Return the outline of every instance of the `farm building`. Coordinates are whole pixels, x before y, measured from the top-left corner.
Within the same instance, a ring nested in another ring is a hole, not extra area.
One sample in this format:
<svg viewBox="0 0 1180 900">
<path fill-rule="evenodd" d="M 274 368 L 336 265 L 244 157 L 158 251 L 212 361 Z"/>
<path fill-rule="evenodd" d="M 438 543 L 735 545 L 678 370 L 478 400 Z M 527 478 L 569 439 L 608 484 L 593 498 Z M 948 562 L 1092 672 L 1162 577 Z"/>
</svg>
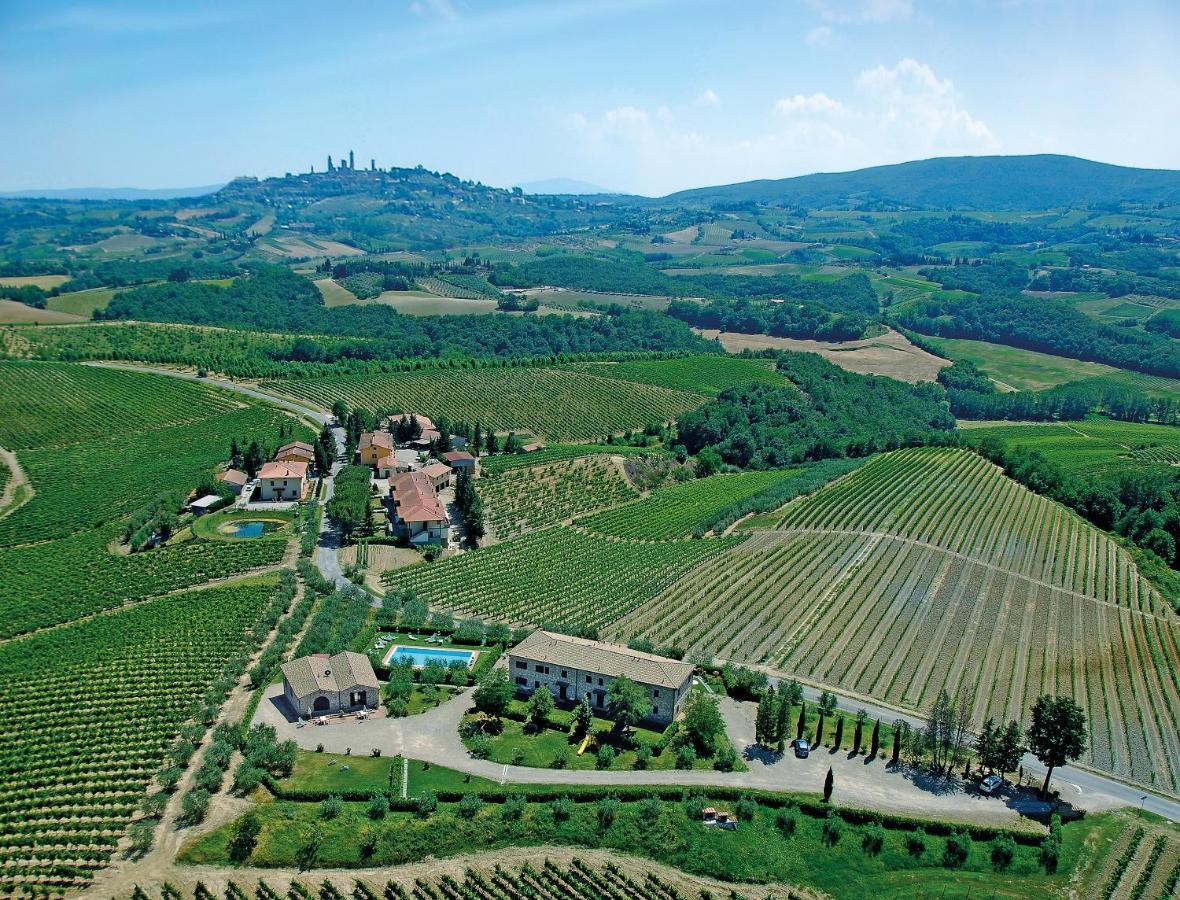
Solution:
<svg viewBox="0 0 1180 900">
<path fill-rule="evenodd" d="M 395 475 L 391 480 L 390 493 L 392 504 L 391 531 L 408 539 L 412 544 L 445 543 L 449 540 L 449 519 L 430 479 L 421 471 Z"/>
<path fill-rule="evenodd" d="M 432 462 L 420 470 L 422 474 L 428 478 L 436 491 L 449 487 L 452 473 L 452 469 L 444 463 L 438 462 Z"/>
<path fill-rule="evenodd" d="M 386 457 L 394 456 L 394 437 L 391 433 L 384 431 L 362 433 L 358 441 L 357 450 L 360 464 L 377 467 L 381 467 Z"/>
<path fill-rule="evenodd" d="M 222 502 L 222 498 L 216 494 L 209 494 L 196 499 L 189 503 L 188 508 L 193 514 L 199 516 L 211 511 L 215 508 Z"/>
<path fill-rule="evenodd" d="M 437 430 L 434 422 L 429 418 L 423 415 L 412 413 L 400 413 L 388 417 L 387 422 L 387 427 L 391 430 L 395 429 L 403 420 L 408 421 L 412 419 L 416 421 L 421 430 L 425 431 L 430 430 Z"/>
<path fill-rule="evenodd" d="M 577 703 L 588 694 L 591 707 L 601 711 L 608 706 L 608 688 L 613 678 L 625 676 L 646 690 L 651 706 L 646 718 L 653 723 L 670 723 L 679 712 L 690 687 L 694 667 L 690 664 L 626 648 L 628 647 L 537 630 L 509 652 L 509 669 L 519 693 L 530 694 L 539 687 L 547 687 L 559 703 Z"/>
<path fill-rule="evenodd" d="M 221 481 L 232 494 L 236 495 L 240 495 L 249 479 L 245 472 L 231 468 L 220 473 L 216 476 L 217 480 Z"/>
<path fill-rule="evenodd" d="M 441 437 L 440 432 L 432 428 L 430 429 L 424 429 L 418 437 L 411 440 L 406 445 L 419 450 L 429 450 L 432 445 Z"/>
<path fill-rule="evenodd" d="M 315 654 L 288 661 L 281 666 L 285 697 L 292 710 L 299 716 L 325 715 L 362 709 L 376 709 L 380 696 L 379 684 L 369 659 L 363 654 L 346 651 L 333 655 Z"/>
<path fill-rule="evenodd" d="M 313 446 L 304 442 L 294 441 L 286 444 L 279 448 L 274 457 L 275 461 L 290 462 L 305 462 L 310 466 L 314 464 L 315 456 Z"/>
<path fill-rule="evenodd" d="M 465 451 L 455 451 L 444 452 L 443 457 L 444 461 L 456 472 L 466 470 L 469 474 L 474 476 L 477 472 L 477 462 L 475 457 Z"/>
<path fill-rule="evenodd" d="M 299 501 L 305 496 L 308 484 L 308 466 L 306 462 L 290 461 L 273 461 L 264 464 L 258 474 L 260 489 L 260 499 L 264 501 Z"/>
<path fill-rule="evenodd" d="M 521 446 L 520 451 L 522 453 L 530 453 L 537 452 L 544 449 L 544 444 L 537 442 L 530 442 Z"/>
</svg>

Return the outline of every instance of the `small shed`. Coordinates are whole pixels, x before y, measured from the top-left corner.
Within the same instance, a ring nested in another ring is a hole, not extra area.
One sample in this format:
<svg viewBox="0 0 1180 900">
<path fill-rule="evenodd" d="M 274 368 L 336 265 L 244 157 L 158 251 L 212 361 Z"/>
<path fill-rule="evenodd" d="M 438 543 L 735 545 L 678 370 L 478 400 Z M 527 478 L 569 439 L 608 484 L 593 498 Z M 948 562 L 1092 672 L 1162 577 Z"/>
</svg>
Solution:
<svg viewBox="0 0 1180 900">
<path fill-rule="evenodd" d="M 189 503 L 188 508 L 195 515 L 199 516 L 211 511 L 222 501 L 221 496 L 214 494 L 210 494 L 201 497 Z"/>
</svg>

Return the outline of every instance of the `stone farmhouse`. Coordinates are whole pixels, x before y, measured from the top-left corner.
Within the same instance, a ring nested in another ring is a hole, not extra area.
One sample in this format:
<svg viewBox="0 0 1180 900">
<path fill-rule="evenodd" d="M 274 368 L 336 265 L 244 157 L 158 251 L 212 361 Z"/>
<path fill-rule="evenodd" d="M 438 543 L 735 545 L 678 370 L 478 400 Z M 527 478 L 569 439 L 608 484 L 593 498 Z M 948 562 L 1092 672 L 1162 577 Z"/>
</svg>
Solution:
<svg viewBox="0 0 1180 900">
<path fill-rule="evenodd" d="M 298 501 L 304 499 L 309 484 L 308 475 L 309 463 L 300 461 L 272 461 L 264 464 L 258 474 L 260 499 L 264 501 Z"/>
<path fill-rule="evenodd" d="M 363 432 L 358 439 L 357 451 L 360 464 L 376 467 L 380 466 L 383 459 L 394 454 L 395 448 L 394 436 L 387 431 Z"/>
<path fill-rule="evenodd" d="M 229 468 L 215 476 L 217 480 L 221 481 L 232 494 L 236 496 L 241 494 L 249 480 L 247 474 L 239 469 Z"/>
<path fill-rule="evenodd" d="M 390 495 L 392 510 L 389 527 L 393 533 L 405 537 L 411 544 L 448 543 L 450 534 L 450 523 L 445 509 L 429 477 L 422 471 L 396 474 L 390 481 Z"/>
<path fill-rule="evenodd" d="M 475 476 L 477 472 L 477 462 L 474 456 L 465 451 L 453 450 L 442 454 L 443 459 L 456 473 L 466 470 L 471 476 Z"/>
<path fill-rule="evenodd" d="M 362 654 L 346 651 L 333 655 L 315 654 L 288 661 L 281 666 L 285 698 L 296 716 L 326 715 L 378 707 L 380 688 L 369 658 Z"/>
<path fill-rule="evenodd" d="M 450 486 L 452 473 L 452 469 L 448 466 L 440 462 L 431 462 L 420 470 L 422 474 L 428 478 L 436 491 L 443 490 Z"/>
<path fill-rule="evenodd" d="M 508 652 L 509 672 L 520 694 L 527 695 L 541 687 L 547 687 L 559 704 L 575 704 L 588 695 L 591 707 L 597 711 L 604 711 L 609 704 L 607 692 L 611 681 L 623 675 L 641 686 L 647 693 L 650 705 L 645 718 L 652 723 L 667 724 L 677 716 L 690 689 L 694 667 L 690 664 L 608 643 L 589 640 L 538 630 Z"/>
</svg>

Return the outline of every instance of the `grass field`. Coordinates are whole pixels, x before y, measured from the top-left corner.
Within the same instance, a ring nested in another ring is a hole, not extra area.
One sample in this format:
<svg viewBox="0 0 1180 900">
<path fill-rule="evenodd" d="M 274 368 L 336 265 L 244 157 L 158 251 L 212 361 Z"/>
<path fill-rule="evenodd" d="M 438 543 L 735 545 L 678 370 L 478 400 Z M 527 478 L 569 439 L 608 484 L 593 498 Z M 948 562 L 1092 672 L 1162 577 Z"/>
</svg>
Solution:
<svg viewBox="0 0 1180 900">
<path fill-rule="evenodd" d="M 50 308 L 40 309 L 14 300 L 0 299 L 0 324 L 20 325 L 25 324 L 61 324 L 76 323 L 82 321 L 81 317 Z"/>
<path fill-rule="evenodd" d="M 1046 425 L 997 424 L 991 427 L 969 429 L 966 434 L 973 442 L 992 436 L 1008 445 L 1036 450 L 1068 472 L 1080 476 L 1114 479 L 1132 469 L 1150 469 L 1170 477 L 1180 462 L 1180 427 L 1122 422 L 1105 419 L 1090 419 L 1085 421 Z"/>
<path fill-rule="evenodd" d="M 523 367 L 464 370 L 429 370 L 399 374 L 265 382 L 265 389 L 330 407 L 336 399 L 371 409 L 415 409 L 436 420 L 441 416 L 484 425 L 501 432 L 516 431 L 532 433 L 545 438 L 587 440 L 672 419 L 704 402 L 702 395 L 651 385 L 639 384 L 549 368 Z"/>
<path fill-rule="evenodd" d="M 70 275 L 59 274 L 55 275 L 13 276 L 0 276 L 0 287 L 15 287 L 34 286 L 47 291 L 63 284 L 70 279 Z"/>
<path fill-rule="evenodd" d="M 681 575 L 736 544 L 738 539 L 709 539 L 654 543 L 620 540 L 560 526 L 527 534 L 506 542 L 438 562 L 394 570 L 385 580 L 389 589 L 411 589 L 436 607 L 522 624 L 556 623 L 595 628 L 610 622 L 659 594 Z"/>
<path fill-rule="evenodd" d="M 695 355 L 676 359 L 577 363 L 561 367 L 572 371 L 627 381 L 658 385 L 677 390 L 715 396 L 727 388 L 757 382 L 784 386 L 789 382 L 776 373 L 772 361 L 709 355 Z"/>
<path fill-rule="evenodd" d="M 494 476 L 485 475 L 475 483 L 484 504 L 486 518 L 494 535 L 501 540 L 634 498 L 637 494 L 610 455 L 590 455 L 568 460 L 512 469 Z"/>
<path fill-rule="evenodd" d="M 70 887 L 83 887 L 108 861 L 155 773 L 165 762 L 166 748 L 188 716 L 189 702 L 202 696 L 236 654 L 253 650 L 250 630 L 275 592 L 276 577 L 186 593 L 0 645 L 0 700 L 5 710 L 5 738 L 0 747 L 0 831 L 5 863 L 0 872 L 0 893 L 16 895 L 33 888 L 26 881 L 37 881 L 36 890 L 56 893 Z M 68 699 L 68 714 L 46 698 Z"/>
<path fill-rule="evenodd" d="M 1026 490 L 978 456 L 959 450 L 915 449 L 883 455 L 817 493 L 788 504 L 777 517 L 777 529 L 755 531 L 747 541 L 715 557 L 606 629 L 611 638 L 646 636 L 655 642 L 740 661 L 766 663 L 906 709 L 925 710 L 941 687 L 971 693 L 976 727 L 986 718 L 1023 718 L 1036 695 L 1046 692 L 1070 694 L 1087 710 L 1090 732 L 1086 764 L 1167 791 L 1180 794 L 1180 620 L 1116 543 L 1061 507 Z"/>
<path fill-rule="evenodd" d="M 98 288 L 89 290 L 67 293 L 48 298 L 47 303 L 47 309 L 82 317 L 88 320 L 92 318 L 94 312 L 99 309 L 105 309 L 114 295 L 115 290 L 104 288 Z"/>
</svg>

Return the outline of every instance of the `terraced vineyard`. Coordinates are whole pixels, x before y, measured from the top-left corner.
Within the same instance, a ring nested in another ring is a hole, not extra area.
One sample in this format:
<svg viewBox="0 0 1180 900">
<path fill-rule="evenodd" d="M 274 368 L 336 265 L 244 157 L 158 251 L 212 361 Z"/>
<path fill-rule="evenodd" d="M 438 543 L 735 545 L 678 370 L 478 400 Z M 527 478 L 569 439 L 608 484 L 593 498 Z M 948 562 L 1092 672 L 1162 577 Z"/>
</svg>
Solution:
<svg viewBox="0 0 1180 900">
<path fill-rule="evenodd" d="M 329 407 L 337 400 L 371 409 L 415 409 L 436 420 L 441 416 L 469 422 L 480 422 L 499 431 L 530 432 L 549 439 L 590 440 L 627 429 L 669 421 L 705 402 L 700 394 L 550 368 L 521 367 L 462 370 L 439 369 L 375 376 L 352 376 L 265 382 L 264 389 Z"/>
<path fill-rule="evenodd" d="M 253 649 L 249 632 L 274 593 L 277 578 L 186 593 L 0 645 L 0 703 L 5 711 L 5 734 L 0 749 L 0 895 L 86 886 L 95 871 L 106 865 L 152 777 L 165 758 L 166 747 L 188 715 L 191 702 L 202 697 L 235 655 Z"/>
<path fill-rule="evenodd" d="M 1117 544 L 1062 508 L 1025 490 L 978 456 L 961 450 L 923 448 L 888 453 L 814 495 L 790 503 L 778 514 L 776 530 L 756 530 L 748 541 L 713 559 L 607 629 L 611 637 L 643 636 L 722 657 L 766 663 L 907 709 L 924 710 L 942 687 L 973 694 L 975 720 L 1024 717 L 1035 696 L 1046 691 L 1072 695 L 1087 711 L 1090 734 L 1086 764 L 1169 792 L 1180 792 L 1180 620 Z"/>
<path fill-rule="evenodd" d="M 755 496 L 796 476 L 796 470 L 774 470 L 714 476 L 658 489 L 647 498 L 581 519 L 578 524 L 597 532 L 637 540 L 664 540 L 691 535 L 719 511 L 735 503 Z"/>
<path fill-rule="evenodd" d="M 532 467 L 511 469 L 492 478 L 486 474 L 476 482 L 484 504 L 486 517 L 496 538 L 503 539 L 550 525 L 596 509 L 623 502 L 637 496 L 637 492 L 626 479 L 611 456 L 592 455 Z"/>
<path fill-rule="evenodd" d="M 661 592 L 683 574 L 740 542 L 740 538 L 690 540 L 662 543 L 640 543 L 590 534 L 560 525 L 436 563 L 413 566 L 388 573 L 384 582 L 391 589 L 410 589 L 437 607 L 469 615 L 491 617 L 517 624 L 559 623 L 564 625 L 597 628 L 616 620 Z"/>
<path fill-rule="evenodd" d="M 727 388 L 757 382 L 781 385 L 787 384 L 787 380 L 775 372 L 773 361 L 714 355 L 694 355 L 686 357 L 663 360 L 640 360 L 617 362 L 591 362 L 570 364 L 562 367 L 571 371 L 634 382 L 659 385 L 678 390 L 715 396 Z"/>
</svg>

